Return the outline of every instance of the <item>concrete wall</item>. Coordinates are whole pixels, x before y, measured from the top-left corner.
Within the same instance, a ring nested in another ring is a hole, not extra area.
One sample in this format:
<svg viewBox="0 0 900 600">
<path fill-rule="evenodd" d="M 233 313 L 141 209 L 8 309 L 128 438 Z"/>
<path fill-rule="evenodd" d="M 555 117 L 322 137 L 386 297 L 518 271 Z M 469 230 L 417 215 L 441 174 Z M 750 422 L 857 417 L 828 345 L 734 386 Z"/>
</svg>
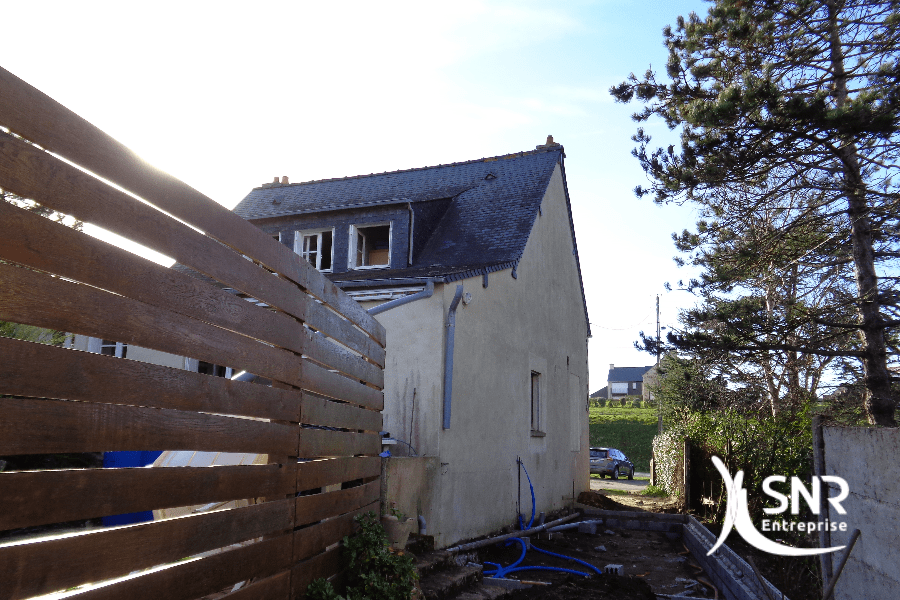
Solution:
<svg viewBox="0 0 900 600">
<path fill-rule="evenodd" d="M 520 455 L 535 487 L 537 511 L 549 512 L 572 503 L 573 494 L 589 489 L 587 390 L 587 330 L 561 175 L 558 167 L 552 179 L 514 279 L 510 270 L 491 273 L 485 288 L 482 277 L 436 286 L 434 296 L 378 315 L 387 330 L 387 363 L 385 371 L 385 428 L 397 437 L 410 442 L 420 454 L 439 457 L 433 506 L 425 509 L 429 532 L 440 546 L 484 534 L 513 522 L 518 494 L 516 457 Z M 445 321 L 457 284 L 472 298 L 457 308 L 451 428 L 442 430 Z M 531 435 L 531 371 L 541 373 L 542 435 Z M 531 501 L 527 480 L 523 474 L 521 494 L 523 511 L 530 513 Z"/>
<path fill-rule="evenodd" d="M 859 529 L 861 534 L 837 583 L 834 596 L 835 600 L 855 600 L 863 598 L 896 598 L 900 587 L 900 545 L 896 539 L 900 518 L 900 428 L 850 428 L 824 427 L 823 431 L 825 458 L 825 475 L 838 475 L 846 480 L 851 494 L 842 504 L 848 514 L 841 516 L 831 507 L 828 516 L 833 522 L 846 521 L 848 532 L 831 532 L 831 546 L 846 545 L 853 529 Z M 843 551 L 829 555 L 836 569 Z M 833 489 L 828 495 L 833 496 L 838 492 Z"/>
</svg>

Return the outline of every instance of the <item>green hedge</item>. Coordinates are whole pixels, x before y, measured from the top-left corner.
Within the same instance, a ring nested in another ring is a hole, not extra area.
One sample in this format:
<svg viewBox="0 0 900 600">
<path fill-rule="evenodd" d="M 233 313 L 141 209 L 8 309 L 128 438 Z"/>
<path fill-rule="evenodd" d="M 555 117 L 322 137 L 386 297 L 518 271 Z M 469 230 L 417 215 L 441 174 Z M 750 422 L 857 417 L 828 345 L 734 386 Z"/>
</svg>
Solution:
<svg viewBox="0 0 900 600">
<path fill-rule="evenodd" d="M 651 424 L 635 420 L 624 419 L 620 420 L 593 422 L 589 425 L 589 437 L 591 446 L 613 447 L 623 451 L 633 463 L 638 471 L 649 472 L 649 466 L 653 439 L 657 432 L 657 425 L 655 421 Z M 629 414 L 623 410 L 625 415 Z"/>
</svg>

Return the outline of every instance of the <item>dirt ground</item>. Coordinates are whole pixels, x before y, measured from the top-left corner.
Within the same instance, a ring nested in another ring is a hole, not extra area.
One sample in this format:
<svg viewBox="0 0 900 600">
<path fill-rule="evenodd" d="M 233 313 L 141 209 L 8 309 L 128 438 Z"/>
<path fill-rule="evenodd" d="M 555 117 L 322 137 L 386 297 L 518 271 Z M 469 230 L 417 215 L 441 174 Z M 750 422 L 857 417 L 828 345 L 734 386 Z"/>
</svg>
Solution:
<svg viewBox="0 0 900 600">
<path fill-rule="evenodd" d="M 575 529 L 532 538 L 533 547 L 582 560 L 602 570 L 607 564 L 623 565 L 624 577 L 587 578 L 554 571 L 536 570 L 511 573 L 506 577 L 540 583 L 527 590 L 519 590 L 506 597 L 512 600 L 543 598 L 558 600 L 613 599 L 620 600 L 654 600 L 656 594 L 689 595 L 699 598 L 713 598 L 715 594 L 707 576 L 696 567 L 697 561 L 687 552 L 680 539 L 671 540 L 664 533 L 636 530 L 608 529 L 600 525 L 596 534 L 579 533 Z M 821 596 L 814 564 L 807 560 L 786 560 L 782 557 L 773 557 L 749 547 L 736 534 L 728 539 L 729 547 L 746 559 L 751 556 L 764 576 L 793 600 L 815 600 Z M 618 493 L 608 490 L 584 492 L 578 499 L 580 503 L 607 510 L 677 513 L 679 508 L 673 499 L 642 496 L 637 493 Z M 509 566 L 521 556 L 521 545 L 513 542 L 510 546 L 498 545 L 480 549 L 470 555 L 469 560 L 483 564 L 488 572 L 494 568 L 485 562 Z M 533 549 L 528 551 L 520 566 L 548 566 L 590 572 L 586 566 L 567 560 L 547 555 Z M 717 534 L 719 529 L 711 525 L 710 530 Z"/>
<path fill-rule="evenodd" d="M 624 577 L 587 578 L 554 571 L 538 570 L 509 573 L 508 577 L 526 581 L 536 581 L 550 585 L 536 585 L 529 590 L 521 590 L 508 597 L 514 600 L 530 598 L 546 598 L 564 600 L 598 599 L 635 600 L 655 599 L 655 594 L 683 594 L 690 591 L 697 598 L 714 598 L 714 592 L 697 579 L 707 579 L 691 566 L 692 560 L 679 539 L 669 539 L 665 533 L 638 530 L 608 529 L 600 525 L 596 534 L 580 533 L 575 530 L 540 535 L 531 539 L 534 547 L 584 561 L 602 570 L 609 564 L 623 565 Z M 586 492 L 579 497 L 579 502 L 610 510 L 639 510 L 657 512 L 674 512 L 674 502 L 664 499 L 617 495 L 611 498 L 600 492 Z M 487 562 L 509 566 L 521 556 L 521 545 L 515 542 L 507 546 L 501 544 L 477 550 L 468 560 L 484 564 L 486 572 L 494 568 Z M 520 566 L 558 567 L 591 573 L 587 566 L 530 549 Z"/>
</svg>

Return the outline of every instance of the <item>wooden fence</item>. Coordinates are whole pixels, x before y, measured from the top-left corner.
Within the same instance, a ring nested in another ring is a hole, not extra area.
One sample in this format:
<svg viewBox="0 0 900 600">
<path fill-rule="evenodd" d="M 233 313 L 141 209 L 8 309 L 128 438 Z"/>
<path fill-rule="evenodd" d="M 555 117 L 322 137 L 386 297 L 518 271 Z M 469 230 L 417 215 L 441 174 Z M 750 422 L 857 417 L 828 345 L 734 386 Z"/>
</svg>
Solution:
<svg viewBox="0 0 900 600">
<path fill-rule="evenodd" d="M 19 599 L 78 587 L 77 599 L 193 599 L 223 592 L 236 599 L 301 597 L 312 578 L 334 575 L 339 569 L 336 543 L 351 530 L 354 514 L 379 508 L 380 441 L 385 333 L 381 325 L 301 258 L 272 238 L 182 182 L 150 166 L 100 130 L 8 72 L 0 72 L 0 188 L 77 219 L 103 227 L 172 258 L 220 285 L 166 268 L 22 208 L 0 201 L 0 320 L 92 336 L 244 370 L 271 381 L 271 386 L 230 380 L 137 361 L 0 337 L 0 456 L 140 450 L 183 450 L 266 454 L 268 464 L 239 466 L 49 470 L 0 473 L 0 532 L 132 512 L 249 499 L 249 506 L 112 528 L 95 527 L 76 534 L 5 542 L 0 547 L 0 599 Z"/>
</svg>

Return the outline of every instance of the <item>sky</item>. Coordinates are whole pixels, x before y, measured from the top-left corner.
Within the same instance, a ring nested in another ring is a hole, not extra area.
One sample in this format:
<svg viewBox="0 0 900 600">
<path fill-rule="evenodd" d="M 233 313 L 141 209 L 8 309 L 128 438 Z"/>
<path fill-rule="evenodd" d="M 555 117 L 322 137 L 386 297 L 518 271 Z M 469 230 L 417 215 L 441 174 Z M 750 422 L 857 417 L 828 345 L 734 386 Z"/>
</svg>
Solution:
<svg viewBox="0 0 900 600">
<path fill-rule="evenodd" d="M 227 207 L 233 208 L 252 188 L 286 175 L 295 182 L 444 164 L 532 149 L 551 135 L 566 148 L 566 173 L 593 338 L 589 342 L 590 391 L 604 387 L 609 367 L 652 365 L 656 358 L 633 348 L 639 331 L 656 332 L 656 294 L 660 295 L 662 326 L 677 326 L 677 310 L 693 305 L 691 293 L 665 290 L 664 283 L 690 278 L 691 272 L 675 266 L 671 233 L 692 227 L 698 216 L 689 206 L 659 206 L 634 196 L 632 189 L 648 182 L 631 152 L 636 125 L 629 116 L 641 106 L 616 104 L 607 91 L 632 73 L 664 69 L 667 53 L 662 43 L 662 27 L 693 11 L 705 15 L 707 5 L 699 0 L 568 0 L 564 2 L 461 0 L 449 3 L 415 1 L 343 2 L 81 2 L 33 0 L 3 3 L 4 29 L 0 65 L 76 112 L 150 161 Z M 676 139 L 660 120 L 643 125 L 656 142 L 666 145 Z"/>
</svg>

